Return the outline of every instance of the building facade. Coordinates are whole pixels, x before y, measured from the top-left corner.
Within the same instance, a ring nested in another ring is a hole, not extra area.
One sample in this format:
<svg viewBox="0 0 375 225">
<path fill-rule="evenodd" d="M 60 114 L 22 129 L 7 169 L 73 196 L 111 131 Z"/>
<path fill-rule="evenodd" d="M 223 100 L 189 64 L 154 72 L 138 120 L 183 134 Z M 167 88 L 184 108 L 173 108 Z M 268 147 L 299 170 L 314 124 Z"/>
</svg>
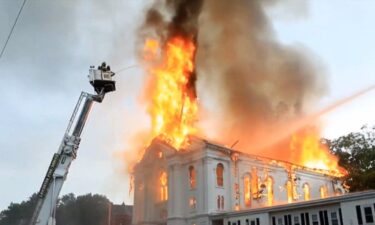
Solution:
<svg viewBox="0 0 375 225">
<path fill-rule="evenodd" d="M 246 154 L 197 138 L 192 138 L 188 150 L 178 151 L 156 138 L 146 151 L 144 157 L 136 166 L 134 172 L 134 198 L 133 225 L 165 224 L 172 225 L 222 225 L 248 225 L 273 224 L 273 217 L 275 224 L 292 225 L 290 224 L 307 225 L 313 224 L 312 212 L 306 216 L 303 224 L 300 218 L 298 223 L 293 213 L 285 214 L 290 208 L 284 208 L 318 201 L 323 203 L 328 199 L 333 199 L 344 196 L 345 191 L 337 178 L 331 175 L 326 171 L 313 170 L 288 163 Z M 329 214 L 334 209 L 328 207 L 327 212 L 323 212 L 323 219 L 326 213 L 328 220 L 336 214 Z M 321 225 L 327 225 L 332 223 L 317 223 Z M 300 213 L 296 207 L 295 214 Z M 283 214 L 288 215 L 284 221 Z M 338 213 L 336 204 L 334 210 Z"/>
</svg>

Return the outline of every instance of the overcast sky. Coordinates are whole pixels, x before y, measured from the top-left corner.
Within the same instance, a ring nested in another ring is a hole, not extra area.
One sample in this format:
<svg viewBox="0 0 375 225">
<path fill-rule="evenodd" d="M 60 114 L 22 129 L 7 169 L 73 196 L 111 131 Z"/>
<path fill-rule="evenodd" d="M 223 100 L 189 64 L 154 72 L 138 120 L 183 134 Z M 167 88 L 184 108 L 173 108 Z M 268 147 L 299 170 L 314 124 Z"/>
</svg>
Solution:
<svg viewBox="0 0 375 225">
<path fill-rule="evenodd" d="M 134 47 L 136 29 L 142 19 L 145 6 L 151 1 L 127 0 L 102 1 L 98 0 L 66 0 L 62 1 L 28 0 L 3 57 L 0 61 L 1 78 L 0 99 L 0 210 L 5 209 L 10 203 L 24 200 L 39 189 L 53 153 L 57 150 L 73 109 L 81 91 L 92 92 L 87 79 L 89 65 L 96 65 L 103 61 L 109 62 L 114 72 L 129 65 L 137 64 Z M 302 12 L 300 7 L 292 8 L 280 8 L 270 12 L 277 35 L 281 42 L 291 45 L 301 45 L 310 50 L 324 64 L 330 91 L 319 104 L 320 108 L 375 83 L 375 31 L 374 27 L 375 15 L 375 0 L 314 0 L 309 2 L 308 8 Z M 73 163 L 67 180 L 61 194 L 72 192 L 78 195 L 90 192 L 104 194 L 116 203 L 133 203 L 128 194 L 129 188 L 129 179 L 119 153 L 131 147 L 128 141 L 140 128 L 148 125 L 148 119 L 138 101 L 142 83 L 142 70 L 138 67 L 121 72 L 116 78 L 118 90 L 108 95 L 102 104 L 95 104 L 84 132 L 77 158 Z M 323 117 L 324 136 L 333 138 L 358 129 L 364 124 L 375 124 L 375 93 L 372 92 Z M 23 0 L 0 0 L 0 47 L 4 43 Z"/>
</svg>

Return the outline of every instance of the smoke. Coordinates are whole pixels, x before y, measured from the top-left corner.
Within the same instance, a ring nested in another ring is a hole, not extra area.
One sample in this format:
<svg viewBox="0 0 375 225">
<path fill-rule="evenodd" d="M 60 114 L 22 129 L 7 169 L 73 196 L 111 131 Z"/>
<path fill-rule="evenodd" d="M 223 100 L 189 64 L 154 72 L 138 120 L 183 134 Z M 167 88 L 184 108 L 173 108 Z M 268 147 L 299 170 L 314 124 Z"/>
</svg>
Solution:
<svg viewBox="0 0 375 225">
<path fill-rule="evenodd" d="M 274 5 L 275 1 L 255 1 L 239 0 L 227 1 L 205 0 L 199 22 L 199 33 L 198 40 L 199 46 L 196 59 L 199 85 L 198 95 L 202 98 L 202 102 L 213 101 L 207 110 L 212 111 L 218 116 L 210 121 L 217 133 L 215 138 L 227 144 L 231 144 L 238 140 L 237 148 L 255 153 L 258 149 L 252 149 L 252 146 L 259 145 L 259 142 L 268 142 L 279 129 L 295 118 L 301 116 L 309 108 L 310 104 L 324 93 L 325 89 L 324 79 L 320 76 L 321 70 L 303 49 L 286 46 L 278 43 L 272 25 L 265 12 L 265 8 Z"/>
<path fill-rule="evenodd" d="M 139 32 L 139 40 L 142 45 L 146 37 L 153 37 L 164 42 L 173 36 L 180 35 L 195 40 L 197 45 L 196 60 L 196 75 L 197 83 L 193 82 L 196 86 L 200 102 L 203 107 L 201 125 L 206 131 L 207 137 L 228 145 L 236 142 L 236 148 L 245 151 L 278 158 L 287 159 L 283 152 L 278 157 L 275 151 L 265 152 L 260 146 L 272 141 L 274 134 L 281 131 L 289 123 L 303 116 L 317 99 L 325 93 L 326 87 L 321 67 L 309 52 L 301 47 L 286 46 L 278 42 L 266 10 L 280 5 L 278 0 L 234 0 L 230 1 L 222 0 L 167 0 L 157 1 L 147 12 L 145 21 Z M 289 140 L 278 141 L 278 148 L 289 149 Z M 291 4 L 296 8 L 306 9 L 305 5 L 297 4 L 293 0 L 283 4 Z"/>
<path fill-rule="evenodd" d="M 200 13 L 203 1 L 201 0 L 166 0 L 162 1 L 155 1 L 151 8 L 147 11 L 145 20 L 143 26 L 141 26 L 140 31 L 141 33 L 149 35 L 152 31 L 160 40 L 165 40 L 171 37 L 177 36 L 181 36 L 189 38 L 195 39 L 197 32 L 197 25 L 198 17 Z"/>
</svg>

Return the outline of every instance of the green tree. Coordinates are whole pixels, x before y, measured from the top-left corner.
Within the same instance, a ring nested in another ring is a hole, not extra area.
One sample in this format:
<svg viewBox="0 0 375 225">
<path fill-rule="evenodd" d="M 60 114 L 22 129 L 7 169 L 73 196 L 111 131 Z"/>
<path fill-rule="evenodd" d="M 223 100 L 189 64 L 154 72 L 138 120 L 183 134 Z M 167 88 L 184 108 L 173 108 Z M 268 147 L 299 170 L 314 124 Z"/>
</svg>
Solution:
<svg viewBox="0 0 375 225">
<path fill-rule="evenodd" d="M 348 171 L 348 175 L 345 178 L 345 182 L 350 188 L 350 192 L 356 191 L 360 191 L 370 189 L 375 189 L 375 126 L 371 128 L 367 126 L 363 126 L 360 132 L 353 132 L 335 139 L 332 141 L 328 141 L 331 151 L 338 156 L 339 160 L 339 165 L 346 169 Z"/>
<path fill-rule="evenodd" d="M 108 215 L 108 206 L 110 202 L 105 196 L 96 194 L 88 194 L 76 197 L 71 193 L 61 197 L 58 203 L 56 215 L 56 225 L 101 225 L 105 224 Z M 0 225 L 25 225 L 29 223 L 37 201 L 37 194 L 33 194 L 28 200 L 20 203 L 11 203 L 8 208 L 0 213 Z"/>
<path fill-rule="evenodd" d="M 28 224 L 34 210 L 37 200 L 37 195 L 35 192 L 27 201 L 23 201 L 20 203 L 11 203 L 6 210 L 3 210 L 0 214 L 0 225 L 24 225 Z"/>
<path fill-rule="evenodd" d="M 94 195 L 88 194 L 75 198 L 73 194 L 69 194 L 62 197 L 59 203 L 56 215 L 56 225 L 104 225 L 107 218 L 108 212 L 108 206 L 110 202 L 105 196 L 96 194 Z"/>
</svg>

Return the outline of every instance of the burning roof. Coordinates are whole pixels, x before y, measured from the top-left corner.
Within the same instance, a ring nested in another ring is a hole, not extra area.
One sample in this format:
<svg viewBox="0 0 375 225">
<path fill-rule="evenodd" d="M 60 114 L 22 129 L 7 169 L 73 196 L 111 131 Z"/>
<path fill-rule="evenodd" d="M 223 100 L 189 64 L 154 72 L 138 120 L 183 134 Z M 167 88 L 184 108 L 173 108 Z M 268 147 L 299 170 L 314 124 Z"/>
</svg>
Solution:
<svg viewBox="0 0 375 225">
<path fill-rule="evenodd" d="M 272 31 L 272 26 L 265 12 L 266 5 L 260 0 L 251 1 L 243 0 L 226 1 L 222 0 L 165 0 L 154 2 L 147 12 L 144 23 L 139 29 L 140 59 L 148 75 L 145 83 L 144 97 L 151 120 L 151 128 L 147 143 L 158 137 L 178 151 L 188 149 L 190 144 L 189 136 L 196 135 L 228 144 L 235 143 L 236 151 L 229 147 L 229 151 L 259 158 L 266 161 L 288 164 L 299 167 L 322 171 L 330 171 L 329 174 L 343 174 L 344 172 L 338 165 L 338 161 L 320 141 L 319 123 L 315 120 L 304 122 L 300 126 L 289 129 L 308 113 L 308 109 L 313 107 L 312 102 L 320 96 L 324 89 L 317 67 L 308 55 L 295 48 L 278 43 Z"/>
</svg>

